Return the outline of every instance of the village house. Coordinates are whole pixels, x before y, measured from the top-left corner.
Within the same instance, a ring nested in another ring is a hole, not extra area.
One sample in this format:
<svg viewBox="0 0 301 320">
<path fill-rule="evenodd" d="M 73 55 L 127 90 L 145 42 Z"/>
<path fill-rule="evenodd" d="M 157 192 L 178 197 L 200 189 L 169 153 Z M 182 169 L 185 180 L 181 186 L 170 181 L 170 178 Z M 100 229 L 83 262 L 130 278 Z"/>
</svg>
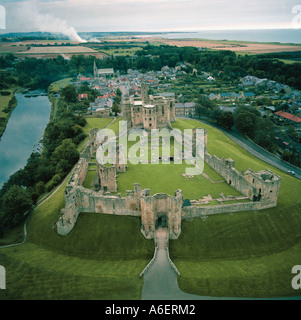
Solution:
<svg viewBox="0 0 301 320">
<path fill-rule="evenodd" d="M 285 122 L 289 124 L 292 124 L 296 126 L 301 126 L 301 118 L 292 114 L 286 112 L 280 111 L 276 112 L 273 114 L 280 119 L 280 120 Z"/>
<path fill-rule="evenodd" d="M 87 99 L 88 99 L 88 94 L 86 93 L 82 93 L 84 94 L 78 94 L 78 100 L 81 101 Z"/>
<path fill-rule="evenodd" d="M 254 92 L 245 92 L 241 94 L 239 98 L 241 100 L 251 99 L 256 97 L 256 96 Z"/>
<path fill-rule="evenodd" d="M 220 100 L 227 100 L 231 99 L 231 93 L 221 93 L 217 95 L 217 99 Z"/>
<path fill-rule="evenodd" d="M 194 102 L 189 102 L 185 103 L 177 103 L 175 104 L 176 116 L 195 116 L 196 114 L 196 103 Z"/>
<path fill-rule="evenodd" d="M 214 100 L 218 98 L 218 96 L 216 94 L 212 93 L 211 92 L 208 96 L 210 100 Z"/>
</svg>

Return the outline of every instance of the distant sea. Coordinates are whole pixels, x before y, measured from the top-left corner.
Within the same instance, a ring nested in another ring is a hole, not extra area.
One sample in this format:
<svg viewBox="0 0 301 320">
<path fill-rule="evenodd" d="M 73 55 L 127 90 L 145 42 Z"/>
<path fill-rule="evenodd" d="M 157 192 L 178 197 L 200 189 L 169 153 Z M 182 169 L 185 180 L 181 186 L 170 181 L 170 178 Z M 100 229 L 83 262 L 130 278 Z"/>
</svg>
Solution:
<svg viewBox="0 0 301 320">
<path fill-rule="evenodd" d="M 301 44 L 301 29 L 272 29 L 270 30 L 229 30 L 207 31 L 185 32 L 178 32 L 168 33 L 160 35 L 165 38 L 172 39 L 186 38 L 187 39 L 197 39 L 220 40 L 230 40 L 258 42 L 271 42 L 288 43 Z"/>
</svg>

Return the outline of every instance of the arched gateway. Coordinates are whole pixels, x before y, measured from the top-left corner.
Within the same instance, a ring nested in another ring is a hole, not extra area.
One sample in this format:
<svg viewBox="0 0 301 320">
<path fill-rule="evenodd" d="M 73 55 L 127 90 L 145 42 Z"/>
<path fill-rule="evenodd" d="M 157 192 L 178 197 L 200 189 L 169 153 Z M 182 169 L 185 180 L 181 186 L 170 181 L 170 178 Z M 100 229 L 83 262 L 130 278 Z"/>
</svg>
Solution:
<svg viewBox="0 0 301 320">
<path fill-rule="evenodd" d="M 170 240 L 171 239 L 176 239 L 180 235 L 181 229 L 181 222 L 182 206 L 183 198 L 181 190 L 177 190 L 174 197 L 167 194 L 160 193 L 152 196 L 147 196 L 141 197 L 141 230 L 146 238 L 153 238 L 156 229 L 160 227 L 167 228 L 168 230 Z"/>
</svg>

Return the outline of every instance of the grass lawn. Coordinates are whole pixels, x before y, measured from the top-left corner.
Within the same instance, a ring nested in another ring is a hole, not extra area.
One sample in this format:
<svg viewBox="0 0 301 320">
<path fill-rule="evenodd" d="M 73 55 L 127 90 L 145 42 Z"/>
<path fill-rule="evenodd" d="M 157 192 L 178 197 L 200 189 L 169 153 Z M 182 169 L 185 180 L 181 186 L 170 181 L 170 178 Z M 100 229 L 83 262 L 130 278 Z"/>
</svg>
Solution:
<svg viewBox="0 0 301 320">
<path fill-rule="evenodd" d="M 86 177 L 85 181 L 83 183 L 83 187 L 87 188 L 88 189 L 93 189 L 93 184 L 96 174 L 96 170 L 89 170 Z"/>
<path fill-rule="evenodd" d="M 114 119 L 112 118 L 86 118 L 87 122 L 86 126 L 84 127 L 84 131 L 87 135 L 90 130 L 95 128 L 100 129 L 104 128 L 106 126 L 111 123 Z"/>
<path fill-rule="evenodd" d="M 269 169 L 281 176 L 282 179 L 277 207 L 257 212 L 249 212 L 211 216 L 205 221 L 196 218 L 191 222 L 182 222 L 182 232 L 178 240 L 170 242 L 170 255 L 181 274 L 179 281 L 180 286 L 184 291 L 196 294 L 229 297 L 276 297 L 295 296 L 299 294 L 291 288 L 292 275 L 291 270 L 293 266 L 300 265 L 301 257 L 301 200 L 300 195 L 301 185 L 300 181 L 261 161 L 244 150 L 216 129 L 194 120 L 178 120 L 175 126 L 180 129 L 192 127 L 200 127 L 208 129 L 208 151 L 220 157 L 233 157 L 237 170 L 244 170 L 250 167 L 255 170 Z"/>
<path fill-rule="evenodd" d="M 86 118 L 87 122 L 87 123 L 83 129 L 83 132 L 88 135 L 89 135 L 89 131 L 92 129 L 96 128 L 101 129 L 105 127 L 109 124 L 115 119 L 112 118 Z M 78 146 L 77 149 L 80 153 L 83 149 L 85 144 L 89 139 L 89 136 L 86 137 L 88 138 L 84 139 Z"/>
<path fill-rule="evenodd" d="M 67 237 L 59 236 L 52 227 L 57 220 L 60 209 L 64 207 L 64 196 L 65 184 L 52 198 L 35 211 L 30 219 L 28 227 L 28 239 L 25 245 L 7 249 L 0 249 L 0 263 L 6 267 L 7 279 L 7 290 L 0 292 L 0 299 L 99 299 L 103 300 L 128 299 L 140 299 L 143 282 L 138 276 L 153 256 L 154 243 L 145 239 L 140 232 L 140 219 L 135 217 L 119 217 L 107 215 L 92 214 L 81 214 L 76 227 Z"/>
<path fill-rule="evenodd" d="M 118 117 L 113 123 L 108 126 L 108 129 L 110 129 L 114 131 L 117 136 L 119 133 L 119 122 L 123 120 L 123 117 Z"/>
<path fill-rule="evenodd" d="M 124 197 L 126 194 L 126 190 L 133 190 L 135 182 L 137 182 L 141 184 L 142 189 L 147 188 L 151 190 L 151 194 L 162 193 L 166 193 L 170 195 L 174 195 L 175 191 L 179 189 L 183 190 L 184 198 L 192 200 L 200 199 L 210 194 L 214 198 L 219 198 L 221 194 L 237 196 L 241 194 L 226 183 L 213 184 L 202 176 L 197 176 L 192 179 L 187 180 L 186 178 L 181 175 L 185 173 L 185 169 L 192 166 L 184 164 L 179 165 L 172 163 L 170 164 L 140 164 L 136 165 L 128 164 L 128 168 L 126 173 L 118 173 L 118 193 L 121 193 Z M 221 177 L 219 180 L 223 180 Z"/>
<path fill-rule="evenodd" d="M 51 84 L 51 89 L 56 92 L 60 91 L 60 90 L 68 85 L 72 79 L 73 78 L 65 78 L 67 79 L 63 79 L 58 81 Z"/>
</svg>

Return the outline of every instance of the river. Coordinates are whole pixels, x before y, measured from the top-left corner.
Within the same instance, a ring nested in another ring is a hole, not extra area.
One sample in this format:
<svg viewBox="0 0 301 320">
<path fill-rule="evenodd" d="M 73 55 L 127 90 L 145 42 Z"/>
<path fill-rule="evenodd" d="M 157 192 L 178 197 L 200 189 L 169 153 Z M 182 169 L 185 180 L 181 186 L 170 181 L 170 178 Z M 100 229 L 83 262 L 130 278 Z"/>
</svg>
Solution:
<svg viewBox="0 0 301 320">
<path fill-rule="evenodd" d="M 41 148 L 40 143 L 45 129 L 49 121 L 51 109 L 51 104 L 46 94 L 37 95 L 32 96 L 29 94 L 18 93 L 16 96 L 18 103 L 16 107 L 12 113 L 7 125 L 6 129 L 0 141 L 0 188 L 2 188 L 3 184 L 9 179 L 10 175 L 22 168 L 26 165 L 28 159 L 33 151 L 37 151 Z"/>
</svg>

